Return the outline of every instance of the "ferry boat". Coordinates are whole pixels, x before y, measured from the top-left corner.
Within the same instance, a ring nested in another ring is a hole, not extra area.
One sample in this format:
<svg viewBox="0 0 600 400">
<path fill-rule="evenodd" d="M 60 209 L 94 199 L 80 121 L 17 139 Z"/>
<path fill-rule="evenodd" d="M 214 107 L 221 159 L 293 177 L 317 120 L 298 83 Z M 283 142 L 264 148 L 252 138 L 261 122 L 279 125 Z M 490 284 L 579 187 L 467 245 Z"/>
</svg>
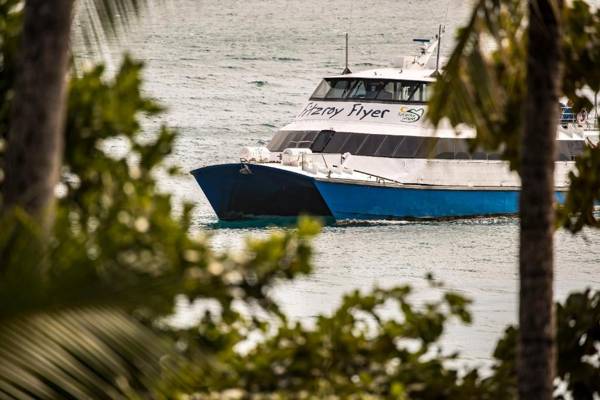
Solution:
<svg viewBox="0 0 600 400">
<path fill-rule="evenodd" d="M 468 128 L 458 132 L 450 126 L 434 128 L 424 120 L 427 104 L 438 69 L 427 66 L 437 47 L 439 65 L 439 34 L 434 41 L 422 41 L 418 56 L 404 58 L 396 67 L 351 73 L 347 67 L 343 74 L 324 78 L 294 120 L 276 133 L 266 147 L 246 147 L 241 150 L 240 162 L 203 167 L 191 171 L 220 220 L 229 220 L 306 214 L 344 219 L 437 218 L 517 214 L 520 179 L 497 154 L 481 151 L 470 153 L 468 143 L 477 133 Z M 564 105 L 561 120 L 557 133 L 557 158 L 555 168 L 556 191 L 560 201 L 568 185 L 568 173 L 574 166 L 574 158 L 581 153 L 587 141 L 598 141 L 596 112 L 575 115 Z"/>
</svg>

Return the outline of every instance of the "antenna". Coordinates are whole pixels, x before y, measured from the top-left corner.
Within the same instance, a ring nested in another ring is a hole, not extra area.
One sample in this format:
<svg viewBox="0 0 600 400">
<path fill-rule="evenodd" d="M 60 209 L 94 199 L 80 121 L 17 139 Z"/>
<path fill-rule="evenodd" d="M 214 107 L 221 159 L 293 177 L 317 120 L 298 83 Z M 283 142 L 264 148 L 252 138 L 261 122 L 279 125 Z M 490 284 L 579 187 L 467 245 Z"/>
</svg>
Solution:
<svg viewBox="0 0 600 400">
<path fill-rule="evenodd" d="M 439 76 L 439 66 L 440 58 L 441 38 L 442 30 L 442 26 L 440 23 L 439 28 L 438 35 L 437 40 L 438 38 L 437 49 L 436 68 L 434 73 L 436 77 L 438 74 Z"/>
<path fill-rule="evenodd" d="M 349 52 L 348 45 L 348 38 L 349 36 L 347 31 L 345 34 L 345 67 L 342 73 L 342 75 L 348 74 L 352 73 L 348 66 L 348 50 Z"/>
</svg>

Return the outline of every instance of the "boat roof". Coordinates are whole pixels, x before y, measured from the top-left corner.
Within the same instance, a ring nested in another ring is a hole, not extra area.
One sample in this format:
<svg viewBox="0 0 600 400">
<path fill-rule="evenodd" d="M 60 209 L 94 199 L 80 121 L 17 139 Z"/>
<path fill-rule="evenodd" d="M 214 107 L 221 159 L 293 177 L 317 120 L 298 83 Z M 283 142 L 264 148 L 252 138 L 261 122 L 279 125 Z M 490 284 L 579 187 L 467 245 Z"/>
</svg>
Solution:
<svg viewBox="0 0 600 400">
<path fill-rule="evenodd" d="M 364 78 L 371 79 L 376 78 L 380 79 L 401 80 L 416 81 L 429 82 L 433 82 L 437 79 L 433 76 L 436 70 L 430 69 L 413 69 L 391 68 L 381 68 L 379 69 L 371 69 L 348 74 L 340 75 L 327 76 L 326 79 L 341 78 Z"/>
</svg>

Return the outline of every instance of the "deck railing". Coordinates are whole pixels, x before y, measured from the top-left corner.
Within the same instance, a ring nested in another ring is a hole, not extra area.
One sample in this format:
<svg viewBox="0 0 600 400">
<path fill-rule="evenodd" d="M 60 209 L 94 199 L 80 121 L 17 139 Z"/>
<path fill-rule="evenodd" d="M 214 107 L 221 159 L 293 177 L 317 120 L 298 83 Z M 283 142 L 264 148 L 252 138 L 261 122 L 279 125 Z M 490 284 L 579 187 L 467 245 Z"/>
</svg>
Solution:
<svg viewBox="0 0 600 400">
<path fill-rule="evenodd" d="M 355 178 L 357 174 L 365 176 L 365 180 L 370 180 L 380 184 L 390 183 L 397 184 L 402 184 L 402 183 L 393 179 L 383 177 L 372 173 L 343 167 L 343 162 L 344 160 L 342 154 L 305 153 L 301 155 L 301 166 L 302 170 L 316 175 L 322 174 L 332 178 L 332 175 L 337 175 L 342 177 L 346 173 L 352 174 Z"/>
<path fill-rule="evenodd" d="M 316 174 L 321 173 L 330 175 L 333 169 L 341 167 L 343 161 L 342 154 L 309 153 L 303 153 L 301 157 L 301 166 L 302 170 Z"/>
</svg>

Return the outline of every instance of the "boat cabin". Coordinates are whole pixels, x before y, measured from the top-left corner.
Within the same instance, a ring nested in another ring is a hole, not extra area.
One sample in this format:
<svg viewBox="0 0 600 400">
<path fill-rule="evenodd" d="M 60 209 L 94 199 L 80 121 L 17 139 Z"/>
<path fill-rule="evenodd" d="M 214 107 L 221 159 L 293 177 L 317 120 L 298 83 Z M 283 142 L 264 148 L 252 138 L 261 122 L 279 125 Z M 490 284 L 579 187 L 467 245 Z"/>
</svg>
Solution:
<svg viewBox="0 0 600 400">
<path fill-rule="evenodd" d="M 368 101 L 385 103 L 390 102 L 397 103 L 420 104 L 424 104 L 428 101 L 432 91 L 432 82 L 401 80 L 392 80 L 372 78 L 337 77 L 335 78 L 325 78 L 319 85 L 310 98 L 310 100 L 319 101 Z"/>
<path fill-rule="evenodd" d="M 310 97 L 310 101 L 297 117 L 296 121 L 277 132 L 267 146 L 270 152 L 282 152 L 288 148 L 309 149 L 312 153 L 335 154 L 350 154 L 360 156 L 410 159 L 501 160 L 498 153 L 472 149 L 469 137 L 456 137 L 454 131 L 443 133 L 431 131 L 430 135 L 422 135 L 422 123 L 427 103 L 430 98 L 435 80 L 433 69 L 404 70 L 396 68 L 386 68 L 324 78 Z M 556 160 L 571 161 L 583 151 L 584 139 L 573 137 L 568 140 L 558 140 Z M 563 121 L 567 117 L 563 106 Z"/>
<path fill-rule="evenodd" d="M 361 156 L 410 159 L 414 158 L 427 159 L 484 160 L 500 160 L 500 155 L 494 152 L 487 152 L 479 150 L 471 151 L 469 143 L 471 139 L 396 135 L 368 134 L 349 132 L 339 132 L 331 130 L 313 131 L 288 131 L 282 130 L 275 134 L 267 147 L 270 152 L 281 152 L 287 148 L 303 148 L 310 149 L 313 153 L 336 154 L 348 153 Z M 581 140 L 557 140 L 557 161 L 572 161 L 578 155 L 582 153 L 585 142 Z"/>
</svg>

